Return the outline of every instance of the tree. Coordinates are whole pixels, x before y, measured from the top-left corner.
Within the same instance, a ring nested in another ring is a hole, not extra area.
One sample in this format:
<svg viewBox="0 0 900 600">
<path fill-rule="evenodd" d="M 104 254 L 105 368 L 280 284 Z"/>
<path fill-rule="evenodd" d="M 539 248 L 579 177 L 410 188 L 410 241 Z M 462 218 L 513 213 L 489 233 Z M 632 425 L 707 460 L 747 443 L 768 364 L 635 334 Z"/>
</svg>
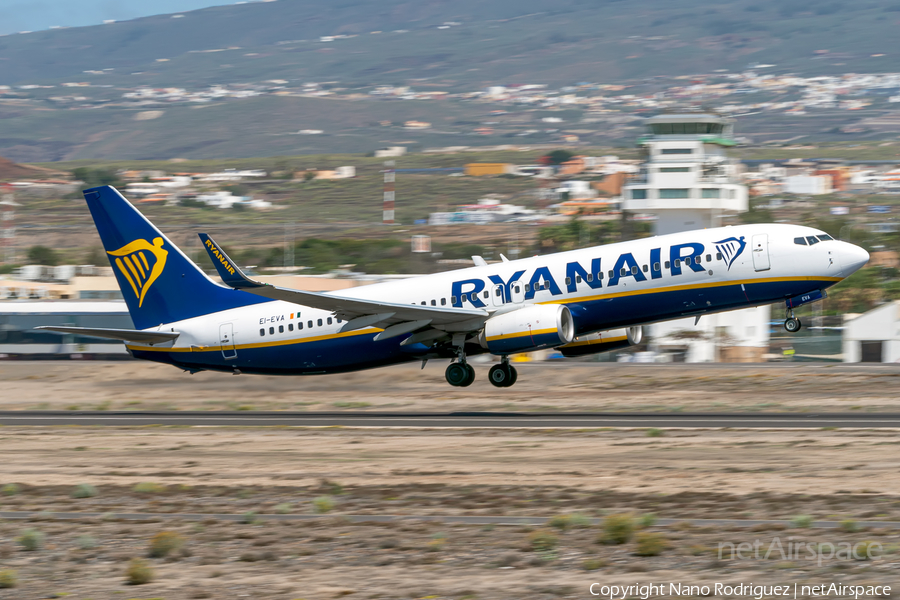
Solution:
<svg viewBox="0 0 900 600">
<path fill-rule="evenodd" d="M 91 187 L 106 185 L 116 185 L 120 183 L 120 179 L 116 171 L 112 169 L 93 169 L 85 167 L 80 167 L 73 170 L 72 174 L 74 178 L 83 182 L 87 185 Z"/>
<path fill-rule="evenodd" d="M 106 253 L 100 248 L 93 248 L 86 256 L 83 264 L 97 266 L 105 266 L 109 264 Z"/>
<path fill-rule="evenodd" d="M 543 164 L 552 165 L 559 165 L 573 158 L 574 154 L 566 150 L 555 150 L 543 156 L 540 160 Z"/>
<path fill-rule="evenodd" d="M 28 261 L 30 264 L 34 264 L 50 266 L 56 266 L 59 262 L 59 258 L 55 250 L 45 246 L 37 245 L 29 248 L 28 253 Z"/>
</svg>

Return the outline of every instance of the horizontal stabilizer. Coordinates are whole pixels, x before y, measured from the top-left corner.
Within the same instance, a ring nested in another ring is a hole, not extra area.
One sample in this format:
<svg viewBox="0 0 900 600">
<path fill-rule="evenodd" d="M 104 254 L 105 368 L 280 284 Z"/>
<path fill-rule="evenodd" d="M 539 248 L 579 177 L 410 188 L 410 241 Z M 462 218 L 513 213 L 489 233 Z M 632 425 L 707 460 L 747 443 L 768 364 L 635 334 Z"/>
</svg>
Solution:
<svg viewBox="0 0 900 600">
<path fill-rule="evenodd" d="M 34 329 L 50 331 L 63 334 L 71 334 L 84 336 L 118 340 L 129 342 L 138 342 L 151 344 L 169 342 L 174 340 L 181 334 L 178 332 L 164 332 L 118 329 L 89 328 L 75 327 L 50 326 L 39 326 Z"/>
</svg>

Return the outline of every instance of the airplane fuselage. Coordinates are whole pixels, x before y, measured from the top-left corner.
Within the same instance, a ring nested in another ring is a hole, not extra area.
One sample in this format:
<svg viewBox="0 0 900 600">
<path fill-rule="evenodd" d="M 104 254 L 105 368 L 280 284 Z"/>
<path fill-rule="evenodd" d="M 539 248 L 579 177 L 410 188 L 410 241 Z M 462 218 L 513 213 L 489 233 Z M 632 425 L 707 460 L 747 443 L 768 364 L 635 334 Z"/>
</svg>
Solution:
<svg viewBox="0 0 900 600">
<path fill-rule="evenodd" d="M 334 292 L 332 296 L 438 307 L 477 308 L 497 315 L 531 305 L 564 304 L 571 312 L 576 335 L 773 303 L 826 289 L 861 267 L 869 257 L 861 248 L 833 239 L 819 231 L 805 226 L 765 224 L 708 229 L 661 236 L 399 280 Z M 147 330 L 181 332 L 175 341 L 155 345 L 127 343 L 134 357 L 173 364 L 189 370 L 215 370 L 287 375 L 345 372 L 440 356 L 453 356 L 419 343 L 401 345 L 408 335 L 376 341 L 372 338 L 382 329 L 370 327 L 341 332 L 346 325 L 331 312 L 276 300 L 212 313 Z M 465 345 L 469 354 L 487 351 L 473 343 Z"/>
</svg>

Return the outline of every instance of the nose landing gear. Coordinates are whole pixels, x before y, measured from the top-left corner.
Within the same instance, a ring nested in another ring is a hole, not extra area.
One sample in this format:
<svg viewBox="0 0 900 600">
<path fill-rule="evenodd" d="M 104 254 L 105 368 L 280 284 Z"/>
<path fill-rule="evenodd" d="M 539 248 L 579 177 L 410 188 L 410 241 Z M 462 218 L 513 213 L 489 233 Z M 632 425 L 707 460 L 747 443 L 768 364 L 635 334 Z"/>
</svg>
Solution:
<svg viewBox="0 0 900 600">
<path fill-rule="evenodd" d="M 794 316 L 793 309 L 789 308 L 786 311 L 786 319 L 784 323 L 784 329 L 790 333 L 794 333 L 798 332 L 801 328 L 802 324 L 800 320 Z"/>
</svg>

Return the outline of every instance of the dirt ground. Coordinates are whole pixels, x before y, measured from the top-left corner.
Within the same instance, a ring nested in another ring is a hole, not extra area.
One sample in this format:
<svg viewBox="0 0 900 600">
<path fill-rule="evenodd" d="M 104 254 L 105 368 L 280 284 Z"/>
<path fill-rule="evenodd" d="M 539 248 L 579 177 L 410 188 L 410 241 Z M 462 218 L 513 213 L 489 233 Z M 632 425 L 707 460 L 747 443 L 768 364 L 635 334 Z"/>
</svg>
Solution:
<svg viewBox="0 0 900 600">
<path fill-rule="evenodd" d="M 207 372 L 190 375 L 174 367 L 138 361 L 88 362 L 58 361 L 30 362 L 0 361 L 0 378 L 4 392 L 0 397 L 0 410 L 38 409 L 75 410 L 316 410 L 458 411 L 463 410 L 539 411 L 849 411 L 900 412 L 900 365 L 787 364 L 765 365 L 726 364 L 698 365 L 685 364 L 651 365 L 590 362 L 576 363 L 518 363 L 519 381 L 510 389 L 496 389 L 487 382 L 488 363 L 480 363 L 474 358 L 478 378 L 470 388 L 452 388 L 443 379 L 446 361 L 430 361 L 422 371 L 418 363 L 347 374 L 303 377 L 239 376 Z"/>
<path fill-rule="evenodd" d="M 801 515 L 830 520 L 900 520 L 900 478 L 896 431 L 866 430 L 783 431 L 749 430 L 633 430 L 367 430 L 343 428 L 219 428 L 197 427 L 87 428 L 5 428 L 0 429 L 1 484 L 18 483 L 17 493 L 0 496 L 0 511 L 147 512 L 149 521 L 134 523 L 105 519 L 8 521 L 0 523 L 0 569 L 15 570 L 19 587 L 0 591 L 0 598 L 44 598 L 65 593 L 74 598 L 306 598 L 589 598 L 589 583 L 620 584 L 641 581 L 796 583 L 828 581 L 896 585 L 900 532 L 875 526 L 866 531 L 719 527 L 649 527 L 667 546 L 658 556 L 635 556 L 641 550 L 636 537 L 621 545 L 598 543 L 603 527 L 542 528 L 419 523 L 350 524 L 340 519 L 341 514 L 589 516 L 624 514 L 665 518 L 789 519 Z M 718 544 L 760 541 L 765 549 L 778 537 L 781 544 L 880 542 L 885 556 L 871 561 L 796 558 L 718 559 Z M 198 523 L 152 519 L 153 513 L 312 514 L 325 502 L 333 504 L 328 513 L 311 522 L 232 523 L 213 519 Z M 176 531 L 185 541 L 184 548 L 165 558 L 147 558 L 149 540 L 160 531 Z M 155 581 L 138 587 L 125 585 L 125 571 L 133 557 L 142 557 L 156 571 Z M 27 552 L 17 540 L 30 528 L 46 535 L 43 548 Z M 73 487 L 85 482 L 97 487 L 96 497 L 72 499 Z M 135 492 L 137 483 L 153 483 L 151 492 Z M 541 545 L 547 532 L 557 539 L 549 546 Z"/>
<path fill-rule="evenodd" d="M 33 519 L 0 521 L 0 599 L 141 599 L 242 598 L 325 600 L 331 598 L 492 600 L 590 598 L 589 585 L 646 583 L 863 584 L 900 586 L 900 531 L 879 526 L 877 521 L 900 521 L 900 457 L 897 430 L 631 429 L 394 429 L 259 427 L 6 427 L 0 427 L 0 511 L 36 511 Z M 334 377 L 284 378 L 181 373 L 174 368 L 142 363 L 1 362 L 0 409 L 56 408 L 61 409 L 470 410 L 899 411 L 896 366 L 523 364 L 516 387 L 499 391 L 484 381 L 485 363 L 474 386 L 458 390 L 443 383 L 443 365 L 412 365 Z M 793 519 L 800 516 L 846 523 L 842 529 L 718 526 L 655 526 L 650 518 Z M 872 541 L 880 550 L 874 560 L 827 557 L 763 555 L 776 541 L 785 550 L 790 543 L 818 549 Z M 468 525 L 414 521 L 416 515 L 574 517 L 541 527 Z M 626 513 L 639 530 L 622 544 L 611 544 L 604 525 L 590 525 L 578 516 L 603 519 Z M 107 517 L 60 521 L 41 512 L 145 513 L 147 518 L 136 523 Z M 182 544 L 165 556 L 148 557 L 151 538 L 164 531 L 175 532 Z M 156 575 L 149 584 L 127 586 L 125 572 L 135 557 L 146 562 Z M 763 549 L 759 558 L 718 557 L 719 545 L 758 542 Z M 168 516 L 181 513 L 246 515 L 242 523 L 207 517 L 199 522 Z M 351 523 L 341 515 L 404 515 L 391 523 Z M 267 514 L 312 514 L 322 511 L 316 520 L 280 522 L 254 517 Z M 79 483 L 96 487 L 96 496 L 73 498 Z M 42 537 L 36 550 L 26 549 L 27 540 Z M 17 587 L 1 587 L 14 574 Z M 655 545 L 658 555 L 639 556 Z"/>
</svg>

